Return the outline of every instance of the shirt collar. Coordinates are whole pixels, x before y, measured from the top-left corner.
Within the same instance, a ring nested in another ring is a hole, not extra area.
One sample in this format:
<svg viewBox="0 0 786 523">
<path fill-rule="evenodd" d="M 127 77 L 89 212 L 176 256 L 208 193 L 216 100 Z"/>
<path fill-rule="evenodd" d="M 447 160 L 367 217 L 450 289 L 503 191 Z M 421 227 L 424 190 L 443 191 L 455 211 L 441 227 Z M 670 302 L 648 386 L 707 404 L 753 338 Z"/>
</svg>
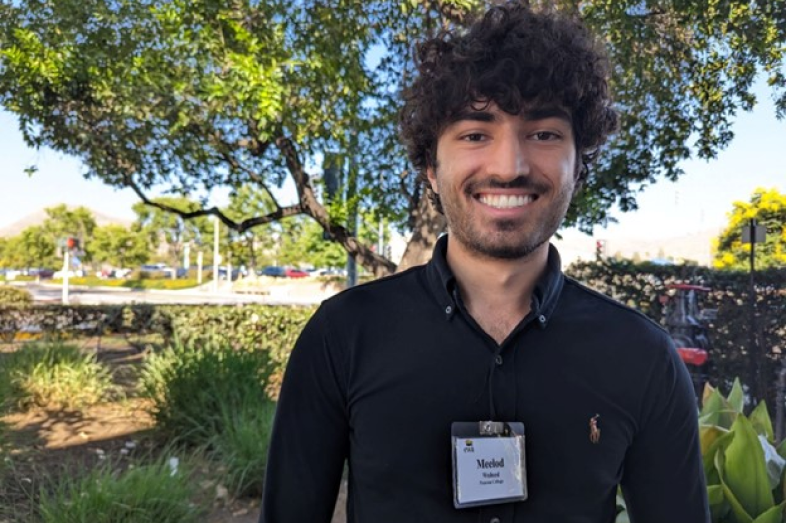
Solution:
<svg viewBox="0 0 786 523">
<path fill-rule="evenodd" d="M 448 235 L 446 234 L 438 239 L 434 249 L 432 257 L 426 268 L 429 284 L 439 303 L 444 309 L 447 316 L 452 317 L 458 306 L 458 293 L 455 276 L 448 265 L 446 258 Z M 532 312 L 537 315 L 539 324 L 544 328 L 555 308 L 564 283 L 564 277 L 561 270 L 561 262 L 559 254 L 554 245 L 550 243 L 546 269 L 536 284 L 532 299 Z"/>
</svg>

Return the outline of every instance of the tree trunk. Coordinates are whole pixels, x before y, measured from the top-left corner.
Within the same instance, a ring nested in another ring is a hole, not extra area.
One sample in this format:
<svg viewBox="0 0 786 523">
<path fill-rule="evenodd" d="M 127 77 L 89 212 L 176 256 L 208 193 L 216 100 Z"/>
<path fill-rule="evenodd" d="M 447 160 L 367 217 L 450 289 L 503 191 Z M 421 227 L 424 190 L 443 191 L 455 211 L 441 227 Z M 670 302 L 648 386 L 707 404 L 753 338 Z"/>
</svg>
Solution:
<svg viewBox="0 0 786 523">
<path fill-rule="evenodd" d="M 446 230 L 446 222 L 444 216 L 436 211 L 424 192 L 419 199 L 417 208 L 413 210 L 412 220 L 413 226 L 413 233 L 408 243 L 401 261 L 397 267 L 396 272 L 400 272 L 414 266 L 425 264 L 430 260 L 434 246 L 440 234 Z"/>
</svg>

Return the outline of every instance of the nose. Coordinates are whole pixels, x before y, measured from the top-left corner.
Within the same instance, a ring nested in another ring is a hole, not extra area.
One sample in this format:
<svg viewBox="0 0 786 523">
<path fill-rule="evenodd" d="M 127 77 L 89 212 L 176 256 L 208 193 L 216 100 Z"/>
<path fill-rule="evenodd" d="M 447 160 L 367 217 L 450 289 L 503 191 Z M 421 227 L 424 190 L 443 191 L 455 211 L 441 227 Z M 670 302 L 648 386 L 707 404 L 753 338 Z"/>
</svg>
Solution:
<svg viewBox="0 0 786 523">
<path fill-rule="evenodd" d="M 512 129 L 498 135 L 491 175 L 492 174 L 496 175 L 501 181 L 509 181 L 521 176 L 529 175 L 530 164 L 525 148 L 522 137 Z"/>
</svg>

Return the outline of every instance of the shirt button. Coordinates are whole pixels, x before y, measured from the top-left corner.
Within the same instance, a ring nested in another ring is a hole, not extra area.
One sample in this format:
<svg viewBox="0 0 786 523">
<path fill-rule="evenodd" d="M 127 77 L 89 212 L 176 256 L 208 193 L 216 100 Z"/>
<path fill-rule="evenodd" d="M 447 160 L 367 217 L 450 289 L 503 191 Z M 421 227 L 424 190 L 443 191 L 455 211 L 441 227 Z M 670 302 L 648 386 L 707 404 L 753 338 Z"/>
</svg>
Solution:
<svg viewBox="0 0 786 523">
<path fill-rule="evenodd" d="M 500 518 L 496 517 L 494 517 L 489 520 L 489 523 L 501 523 L 501 522 Z"/>
<path fill-rule="evenodd" d="M 448 305 L 445 310 L 446 314 L 451 314 L 452 310 L 452 306 Z"/>
<path fill-rule="evenodd" d="M 541 324 L 545 324 L 547 320 L 545 316 L 544 315 L 540 315 L 538 319 L 538 320 Z"/>
<path fill-rule="evenodd" d="M 496 365 L 501 366 L 503 363 L 503 359 L 501 355 L 496 355 L 495 360 Z"/>
</svg>

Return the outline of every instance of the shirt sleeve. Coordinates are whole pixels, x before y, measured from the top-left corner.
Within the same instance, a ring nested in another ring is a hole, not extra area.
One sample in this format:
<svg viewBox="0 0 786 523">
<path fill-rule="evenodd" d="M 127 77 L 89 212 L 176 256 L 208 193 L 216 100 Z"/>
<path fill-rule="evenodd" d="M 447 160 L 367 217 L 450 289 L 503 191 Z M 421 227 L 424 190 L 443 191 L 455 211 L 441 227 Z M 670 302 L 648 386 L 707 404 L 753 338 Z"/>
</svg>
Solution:
<svg viewBox="0 0 786 523">
<path fill-rule="evenodd" d="M 264 488 L 260 523 L 330 523 L 333 514 L 348 446 L 348 421 L 346 409 L 346 387 L 344 363 L 329 342 L 328 323 L 324 304 L 308 322 L 295 345 L 286 369 L 277 407 L 270 444 Z"/>
<path fill-rule="evenodd" d="M 696 399 L 688 372 L 669 339 L 668 345 L 652 369 L 641 412 L 641 424 L 632 444 L 626 455 L 621 486 L 625 498 L 631 523 L 709 523 L 710 519 L 705 481 L 700 449 Z"/>
</svg>

